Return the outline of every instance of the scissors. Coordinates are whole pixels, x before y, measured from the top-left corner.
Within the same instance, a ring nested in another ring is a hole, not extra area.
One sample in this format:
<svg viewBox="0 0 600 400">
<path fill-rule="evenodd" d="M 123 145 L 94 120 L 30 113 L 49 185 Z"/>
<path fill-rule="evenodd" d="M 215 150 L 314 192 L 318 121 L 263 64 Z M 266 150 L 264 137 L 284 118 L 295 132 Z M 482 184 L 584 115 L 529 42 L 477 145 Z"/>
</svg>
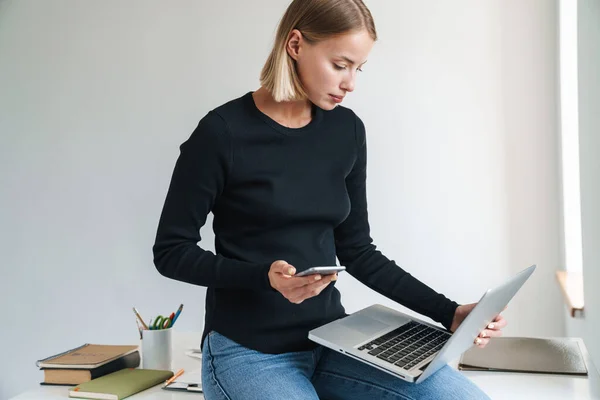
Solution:
<svg viewBox="0 0 600 400">
<path fill-rule="evenodd" d="M 173 319 L 175 315 L 173 312 L 169 317 L 165 317 L 161 315 L 157 316 L 155 320 L 151 323 L 150 328 L 152 330 L 168 329 L 172 324 Z"/>
</svg>

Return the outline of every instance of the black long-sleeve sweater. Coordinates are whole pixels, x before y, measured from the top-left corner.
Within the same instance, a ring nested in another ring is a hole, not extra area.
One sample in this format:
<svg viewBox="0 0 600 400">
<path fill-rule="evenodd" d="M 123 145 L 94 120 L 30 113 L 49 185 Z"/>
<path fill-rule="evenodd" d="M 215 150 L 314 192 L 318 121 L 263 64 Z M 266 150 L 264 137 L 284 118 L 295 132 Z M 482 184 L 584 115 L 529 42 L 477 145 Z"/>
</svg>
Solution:
<svg viewBox="0 0 600 400">
<path fill-rule="evenodd" d="M 299 272 L 312 266 L 334 265 L 337 257 L 351 275 L 372 289 L 409 308 L 442 323 L 446 328 L 450 326 L 457 304 L 422 283 L 379 252 L 372 242 L 368 220 L 366 190 L 366 141 L 364 124 L 351 110 L 340 106 L 328 112 L 313 106 L 313 119 L 304 127 L 295 129 L 282 126 L 257 109 L 250 92 L 211 111 L 203 118 L 188 140 L 182 144 L 161 216 L 153 249 L 156 268 L 166 277 L 207 287 L 204 336 L 214 330 L 247 347 L 266 353 L 278 353 L 311 349 L 316 345 L 306 338 L 309 330 L 346 315 L 334 282 L 317 296 L 298 304 L 291 303 L 269 285 L 268 273 L 271 263 L 281 259 L 293 265 Z M 198 246 L 200 230 L 212 210 L 216 255 Z"/>
</svg>

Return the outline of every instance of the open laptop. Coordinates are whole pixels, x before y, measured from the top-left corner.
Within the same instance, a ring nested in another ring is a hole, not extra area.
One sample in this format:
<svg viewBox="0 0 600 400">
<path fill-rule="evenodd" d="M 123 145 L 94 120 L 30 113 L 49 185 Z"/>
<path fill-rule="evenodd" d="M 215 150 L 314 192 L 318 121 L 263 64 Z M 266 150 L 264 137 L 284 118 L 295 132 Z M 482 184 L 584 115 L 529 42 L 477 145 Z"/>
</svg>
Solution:
<svg viewBox="0 0 600 400">
<path fill-rule="evenodd" d="M 453 334 L 444 329 L 409 316 L 381 305 L 374 305 L 310 331 L 308 339 L 407 381 L 419 383 L 464 352 L 473 345 L 476 338 L 480 333 L 505 307 L 534 271 L 536 265 L 527 268 L 496 288 L 487 290 L 478 303 Z"/>
</svg>

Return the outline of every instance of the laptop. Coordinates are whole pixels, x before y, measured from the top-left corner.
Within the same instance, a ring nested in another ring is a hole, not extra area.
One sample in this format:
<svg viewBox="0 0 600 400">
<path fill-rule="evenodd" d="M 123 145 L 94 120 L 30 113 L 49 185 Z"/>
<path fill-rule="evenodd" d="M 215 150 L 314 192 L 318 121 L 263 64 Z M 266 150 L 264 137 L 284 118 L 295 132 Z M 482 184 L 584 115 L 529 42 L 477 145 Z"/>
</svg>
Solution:
<svg viewBox="0 0 600 400">
<path fill-rule="evenodd" d="M 442 328 L 381 305 L 374 305 L 310 331 L 309 336 L 310 340 L 409 382 L 420 383 L 439 369 L 471 347 L 479 334 L 505 307 L 535 270 L 536 266 L 532 265 L 511 278 L 502 285 L 486 291 L 476 306 L 453 334 Z"/>
</svg>

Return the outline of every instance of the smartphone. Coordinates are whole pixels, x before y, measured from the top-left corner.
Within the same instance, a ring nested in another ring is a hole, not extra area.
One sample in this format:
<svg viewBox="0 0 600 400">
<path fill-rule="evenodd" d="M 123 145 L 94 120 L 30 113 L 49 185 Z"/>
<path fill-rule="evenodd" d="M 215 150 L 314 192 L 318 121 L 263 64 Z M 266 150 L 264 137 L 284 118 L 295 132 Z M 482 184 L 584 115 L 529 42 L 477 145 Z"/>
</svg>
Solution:
<svg viewBox="0 0 600 400">
<path fill-rule="evenodd" d="M 328 275 L 343 271 L 346 269 L 345 266 L 319 266 L 315 267 L 312 267 L 308 269 L 293 275 L 298 277 L 319 274 L 324 275 Z"/>
</svg>

